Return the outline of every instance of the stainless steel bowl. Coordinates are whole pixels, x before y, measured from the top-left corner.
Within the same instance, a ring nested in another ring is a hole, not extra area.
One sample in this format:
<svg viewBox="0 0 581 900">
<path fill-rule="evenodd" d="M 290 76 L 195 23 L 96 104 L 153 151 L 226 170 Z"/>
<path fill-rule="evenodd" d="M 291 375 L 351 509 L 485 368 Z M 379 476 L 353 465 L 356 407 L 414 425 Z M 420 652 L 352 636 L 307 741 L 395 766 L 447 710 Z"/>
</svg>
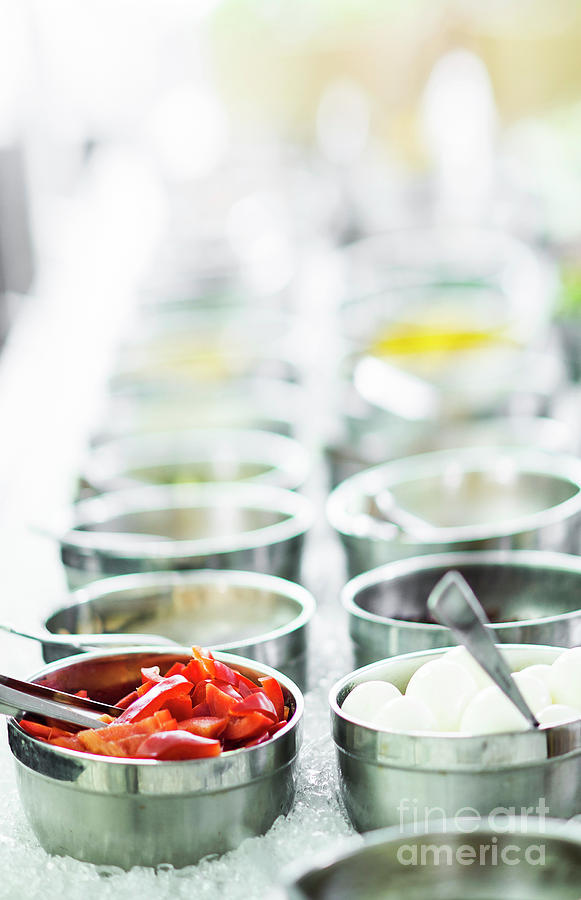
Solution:
<svg viewBox="0 0 581 900">
<path fill-rule="evenodd" d="M 75 587 L 104 576 L 155 571 L 209 568 L 251 570 L 298 580 L 303 539 L 313 520 L 313 507 L 309 500 L 295 492 L 264 485 L 233 483 L 218 484 L 144 487 L 97 496 L 80 502 L 73 507 L 59 534 L 62 559 L 70 586 Z"/>
<path fill-rule="evenodd" d="M 533 551 L 478 551 L 473 552 L 438 554 L 397 561 L 355 577 L 344 587 L 341 597 L 349 618 L 349 629 L 353 645 L 356 665 L 362 666 L 384 658 L 410 652 L 449 646 L 454 640 L 449 629 L 433 622 L 427 608 L 428 595 L 442 575 L 451 569 L 458 570 L 472 587 L 492 622 L 496 642 L 538 644 L 568 647 L 581 645 L 581 559 L 572 555 Z"/>
<path fill-rule="evenodd" d="M 581 721 L 572 726 L 557 726 L 514 733 L 473 736 L 458 734 L 413 734 L 379 731 L 354 722 L 342 714 L 341 705 L 354 686 L 367 680 L 387 680 L 404 692 L 411 675 L 422 665 L 443 655 L 440 650 L 409 654 L 378 662 L 355 671 L 335 684 L 329 694 L 333 735 L 338 759 L 341 792 L 349 816 L 357 830 L 366 831 L 385 826 L 422 821 L 429 812 L 437 809 L 441 818 L 454 818 L 457 814 L 487 816 L 497 809 L 529 809 L 546 805 L 543 814 L 567 819 L 581 812 Z M 503 652 L 514 671 L 536 663 L 552 663 L 561 651 L 557 648 L 528 645 L 504 645 Z M 560 753 L 547 758 L 547 732 L 555 744 L 562 738 Z"/>
<path fill-rule="evenodd" d="M 336 850 L 316 859 L 307 870 L 297 874 L 277 896 L 291 900 L 447 900 L 487 900 L 496 896 L 514 900 L 578 900 L 581 881 L 581 830 L 577 827 L 550 819 L 545 820 L 530 816 L 522 822 L 496 826 L 467 819 L 463 823 L 447 822 L 440 827 L 432 824 L 427 831 L 421 826 L 412 830 L 384 829 L 366 837 L 362 846 L 360 840 L 348 839 Z"/>
<path fill-rule="evenodd" d="M 250 660 L 221 653 L 215 656 L 247 676 L 273 674 L 279 681 L 292 712 L 287 725 L 270 741 L 256 747 L 228 752 L 216 758 L 176 762 L 166 762 L 105 758 L 55 747 L 28 736 L 12 718 L 8 724 L 9 744 L 16 761 L 17 785 L 27 817 L 42 846 L 50 853 L 69 855 L 92 863 L 114 865 L 127 869 L 139 865 L 152 866 L 166 862 L 179 868 L 196 862 L 205 855 L 234 849 L 245 838 L 265 833 L 277 817 L 290 811 L 294 797 L 297 756 L 301 741 L 303 706 L 302 694 L 290 679 Z M 34 677 L 39 683 L 71 692 L 84 688 L 96 699 L 114 699 L 140 680 L 140 666 L 156 663 L 164 671 L 174 660 L 192 658 L 186 649 L 139 650 L 88 654 L 48 666 Z"/>
<path fill-rule="evenodd" d="M 581 546 L 581 461 L 575 458 L 527 448 L 501 447 L 469 447 L 418 455 L 369 469 L 347 479 L 331 493 L 327 508 L 329 520 L 338 533 L 346 550 L 349 572 L 354 575 L 395 559 L 446 551 L 497 549 L 541 549 L 578 553 Z M 383 496 L 393 500 L 393 514 L 380 504 Z"/>
<path fill-rule="evenodd" d="M 72 594 L 70 603 L 54 611 L 46 620 L 45 626 L 52 634 L 115 633 L 158 634 L 182 645 L 191 643 L 217 650 L 239 653 L 284 672 L 303 688 L 306 680 L 308 627 L 315 610 L 315 601 L 311 594 L 299 585 L 271 576 L 247 572 L 200 571 L 192 572 L 145 573 L 102 580 Z M 50 663 L 66 654 L 64 648 L 46 644 L 43 651 L 45 660 Z"/>
<path fill-rule="evenodd" d="M 257 428 L 291 436 L 300 430 L 306 405 L 304 390 L 296 384 L 275 378 L 243 377 L 216 385 L 204 383 L 197 384 L 183 379 L 135 377 L 122 380 L 112 387 L 99 424 L 93 436 L 93 445 L 129 435 L 201 427 L 234 427 Z"/>
<path fill-rule="evenodd" d="M 174 484 L 242 481 L 268 484 L 291 489 L 299 488 L 308 476 L 310 465 L 309 454 L 299 443 L 281 435 L 255 430 L 233 429 L 197 429 L 185 431 L 168 432 L 130 437 L 105 444 L 93 450 L 86 462 L 81 475 L 81 492 L 87 495 L 151 484 Z"/>
</svg>

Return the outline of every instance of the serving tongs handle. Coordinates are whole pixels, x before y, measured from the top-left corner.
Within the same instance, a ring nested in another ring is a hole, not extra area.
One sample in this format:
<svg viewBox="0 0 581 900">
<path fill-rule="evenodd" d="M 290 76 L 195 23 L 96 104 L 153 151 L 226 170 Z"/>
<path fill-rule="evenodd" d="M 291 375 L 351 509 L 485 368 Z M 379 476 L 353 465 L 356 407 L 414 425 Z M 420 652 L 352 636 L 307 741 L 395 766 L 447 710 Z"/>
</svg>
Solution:
<svg viewBox="0 0 581 900">
<path fill-rule="evenodd" d="M 105 714 L 115 717 L 122 712 L 121 708 L 49 688 L 35 683 L 23 681 L 0 674 L 0 714 L 19 717 L 23 712 L 34 718 L 46 718 L 76 728 L 102 728 L 105 724 L 100 717 Z"/>
</svg>

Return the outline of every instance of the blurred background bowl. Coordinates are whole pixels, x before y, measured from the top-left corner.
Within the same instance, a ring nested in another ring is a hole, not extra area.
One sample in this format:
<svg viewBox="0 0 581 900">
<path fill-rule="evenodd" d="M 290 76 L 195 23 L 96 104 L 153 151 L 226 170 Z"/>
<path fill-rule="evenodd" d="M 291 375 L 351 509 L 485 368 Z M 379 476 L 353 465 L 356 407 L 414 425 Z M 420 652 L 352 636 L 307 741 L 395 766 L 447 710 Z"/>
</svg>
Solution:
<svg viewBox="0 0 581 900">
<path fill-rule="evenodd" d="M 125 868 L 168 864 L 178 867 L 194 864 L 209 853 L 223 853 L 238 846 L 245 838 L 265 833 L 277 817 L 288 812 L 293 804 L 297 758 L 302 736 L 303 697 L 292 681 L 274 670 L 244 658 L 219 653 L 215 656 L 250 678 L 268 674 L 278 678 L 290 709 L 289 723 L 271 740 L 254 748 L 231 751 L 214 758 L 174 762 L 99 757 L 50 745 L 27 735 L 12 718 L 9 722 L 9 744 L 16 761 L 18 791 L 28 819 L 41 845 L 50 852 L 91 862 Z M 86 689 L 92 698 L 113 701 L 140 682 L 141 666 L 157 664 L 164 673 L 175 660 L 186 661 L 192 656 L 184 647 L 174 651 L 137 648 L 130 651 L 86 654 L 55 663 L 37 673 L 33 680 L 50 687 L 71 692 Z"/>
<path fill-rule="evenodd" d="M 95 633 L 157 634 L 182 644 L 192 644 L 246 656 L 280 670 L 303 688 L 306 682 L 308 661 L 307 652 L 309 623 L 315 611 L 315 601 L 311 594 L 299 585 L 271 576 L 247 572 L 198 571 L 151 573 L 121 576 L 96 582 L 72 594 L 69 603 L 54 611 L 45 621 L 46 630 L 56 635 Z M 45 662 L 51 662 L 65 655 L 62 648 L 44 645 Z"/>
<path fill-rule="evenodd" d="M 500 830 L 486 821 L 470 820 L 452 820 L 411 829 L 384 829 L 366 837 L 363 845 L 353 840 L 313 861 L 307 870 L 295 875 L 276 897 L 300 900 L 402 900 L 480 900 L 494 896 L 525 897 L 529 900 L 544 900 L 553 897 L 563 900 L 577 900 L 579 882 L 581 878 L 581 834 L 578 828 L 561 822 L 528 816 L 521 824 L 514 820 Z M 495 844 L 494 856 L 490 851 Z"/>
<path fill-rule="evenodd" d="M 126 438 L 110 442 L 94 449 L 87 459 L 80 481 L 81 494 L 95 494 L 152 484 L 164 484 L 171 485 L 238 481 L 268 484 L 290 489 L 301 487 L 309 473 L 310 463 L 308 453 L 294 440 L 277 434 L 239 429 L 198 429 L 186 431 L 163 432 Z"/>
<path fill-rule="evenodd" d="M 303 389 L 294 383 L 274 378 L 242 377 L 231 382 L 198 385 L 189 383 L 185 379 L 151 378 L 119 379 L 112 385 L 101 416 L 93 435 L 92 444 L 97 445 L 119 437 L 175 430 L 186 430 L 198 427 L 226 427 L 255 428 L 293 436 L 300 430 L 306 406 L 306 398 Z"/>
<path fill-rule="evenodd" d="M 451 569 L 459 571 L 472 587 L 492 624 L 496 642 L 538 644 L 571 647 L 581 644 L 581 559 L 572 555 L 535 551 L 480 551 L 474 552 L 439 554 L 400 560 L 355 577 L 343 589 L 341 599 L 349 618 L 349 628 L 357 667 L 391 656 L 448 646 L 455 642 L 450 630 L 434 622 L 426 606 L 429 593 L 441 577 Z"/>
<path fill-rule="evenodd" d="M 515 549 L 545 549 L 576 553 L 580 549 L 579 534 L 581 523 L 581 464 L 578 459 L 527 448 L 483 447 L 448 450 L 401 459 L 362 472 L 349 478 L 334 489 L 329 498 L 327 508 L 329 520 L 338 533 L 345 548 L 349 572 L 354 575 L 395 559 L 451 550 Z"/>
<path fill-rule="evenodd" d="M 208 568 L 253 570 L 297 580 L 299 576 L 303 538 L 311 526 L 314 514 L 311 502 L 300 494 L 280 488 L 257 484 L 223 483 L 219 484 L 169 486 L 151 486 L 106 494 L 84 500 L 74 506 L 59 534 L 62 559 L 70 587 L 76 587 L 101 577 L 138 572 Z"/>
</svg>

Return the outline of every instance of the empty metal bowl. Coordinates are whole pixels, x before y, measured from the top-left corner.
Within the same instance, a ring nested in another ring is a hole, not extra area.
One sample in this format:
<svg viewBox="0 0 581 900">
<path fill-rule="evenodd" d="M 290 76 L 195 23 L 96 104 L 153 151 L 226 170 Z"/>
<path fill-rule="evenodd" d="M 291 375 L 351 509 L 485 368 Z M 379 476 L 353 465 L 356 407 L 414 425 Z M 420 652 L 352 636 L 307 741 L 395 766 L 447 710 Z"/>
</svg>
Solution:
<svg viewBox="0 0 581 900">
<path fill-rule="evenodd" d="M 354 575 L 395 559 L 438 552 L 483 549 L 542 549 L 577 553 L 580 548 L 581 510 L 581 461 L 575 458 L 527 448 L 501 447 L 470 447 L 419 455 L 394 461 L 359 473 L 341 483 L 330 495 L 327 508 L 329 520 L 338 533 L 346 551 L 349 573 Z"/>
<path fill-rule="evenodd" d="M 300 429 L 306 404 L 304 390 L 291 382 L 273 378 L 243 377 L 215 385 L 205 383 L 197 384 L 183 379 L 138 377 L 125 379 L 112 387 L 100 422 L 91 441 L 95 445 L 120 437 L 161 431 L 182 430 L 198 427 L 233 427 L 256 428 L 292 436 Z"/>
<path fill-rule="evenodd" d="M 441 818 L 452 818 L 458 815 L 487 816 L 497 809 L 531 810 L 543 804 L 544 815 L 567 819 L 581 812 L 581 722 L 513 733 L 474 736 L 461 734 L 411 733 L 380 731 L 353 721 L 342 714 L 341 705 L 354 686 L 373 679 L 393 682 L 403 693 L 412 675 L 421 665 L 442 656 L 441 650 L 408 654 L 381 661 L 357 670 L 335 684 L 329 694 L 333 735 L 339 767 L 341 792 L 349 817 L 358 830 L 365 831 L 389 825 L 423 822 L 430 811 L 437 810 Z M 533 664 L 551 664 L 561 652 L 559 648 L 528 645 L 503 645 L 503 653 L 514 672 Z M 547 734 L 559 751 L 548 759 Z"/>
<path fill-rule="evenodd" d="M 175 762 L 106 758 L 56 747 L 32 738 L 11 718 L 8 724 L 9 744 L 16 761 L 17 785 L 27 817 L 42 846 L 50 853 L 67 855 L 94 863 L 124 867 L 168 863 L 178 868 L 195 863 L 205 855 L 234 849 L 245 838 L 265 833 L 279 815 L 288 813 L 294 798 L 297 755 L 301 742 L 303 705 L 302 694 L 290 679 L 263 665 L 242 658 L 219 653 L 215 656 L 250 678 L 269 673 L 279 680 L 291 711 L 288 723 L 273 739 L 257 747 L 231 751 L 214 758 Z M 87 654 L 47 666 L 33 678 L 36 682 L 71 692 L 86 688 L 92 698 L 113 701 L 140 681 L 141 666 L 156 664 L 164 671 L 176 660 L 186 661 L 192 655 L 184 648 L 145 651 L 139 648 L 131 651 Z"/>
<path fill-rule="evenodd" d="M 152 486 L 100 495 L 77 503 L 70 512 L 58 535 L 62 558 L 70 587 L 76 587 L 105 576 L 155 571 L 209 568 L 258 571 L 298 580 L 303 539 L 313 520 L 313 507 L 308 499 L 294 492 L 265 485 L 234 483 L 217 484 L 169 486 Z"/>
<path fill-rule="evenodd" d="M 430 555 L 397 561 L 355 577 L 344 587 L 341 598 L 349 617 L 349 628 L 354 650 L 356 665 L 361 666 L 388 657 L 410 652 L 449 646 L 454 640 L 449 629 L 435 623 L 427 608 L 427 596 L 443 574 L 451 569 L 458 570 L 470 584 L 492 623 L 496 642 L 541 644 L 568 647 L 581 645 L 581 559 L 572 555 L 535 551 L 479 551 Z"/>
<path fill-rule="evenodd" d="M 423 824 L 412 830 L 384 829 L 366 837 L 362 846 L 360 840 L 350 839 L 333 852 L 316 859 L 307 870 L 295 875 L 277 897 L 293 900 L 430 900 L 490 900 L 493 896 L 518 900 L 578 900 L 581 881 L 581 829 L 550 819 L 529 816 L 522 822 L 491 824 L 468 819 L 463 822 L 448 821 L 441 825 L 431 823 L 425 831 Z"/>
<path fill-rule="evenodd" d="M 309 454 L 299 443 L 282 435 L 253 430 L 235 429 L 196 429 L 187 431 L 168 432 L 130 437 L 108 443 L 94 449 L 85 464 L 81 477 L 81 491 L 86 494 L 99 493 L 150 484 L 179 484 L 217 482 L 249 481 L 293 489 L 300 487 L 307 477 L 310 466 Z"/>
<path fill-rule="evenodd" d="M 315 601 L 311 594 L 297 584 L 271 576 L 247 572 L 200 571 L 196 572 L 163 572 L 121 576 L 96 582 L 72 594 L 71 602 L 52 613 L 44 623 L 48 631 L 57 635 L 92 633 L 125 633 L 156 634 L 174 640 L 181 645 L 190 643 L 228 652 L 239 653 L 284 672 L 303 688 L 306 679 L 308 626 L 315 610 Z M 48 663 L 65 655 L 64 649 L 46 644 L 43 656 Z"/>
</svg>

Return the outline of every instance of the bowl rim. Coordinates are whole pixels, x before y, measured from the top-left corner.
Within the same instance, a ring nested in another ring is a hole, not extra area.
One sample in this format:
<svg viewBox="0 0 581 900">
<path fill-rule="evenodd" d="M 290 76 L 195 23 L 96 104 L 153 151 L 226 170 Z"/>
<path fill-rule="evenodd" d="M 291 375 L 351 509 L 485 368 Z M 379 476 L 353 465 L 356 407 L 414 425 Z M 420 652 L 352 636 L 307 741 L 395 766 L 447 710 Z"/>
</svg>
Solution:
<svg viewBox="0 0 581 900">
<path fill-rule="evenodd" d="M 222 447 L 227 447 L 232 460 L 237 464 L 258 463 L 267 467 L 265 472 L 238 479 L 243 483 L 263 483 L 293 489 L 302 485 L 306 479 L 310 468 L 310 456 L 305 447 L 293 438 L 258 428 L 228 427 L 211 426 L 178 430 L 162 430 L 139 435 L 127 435 L 104 442 L 92 450 L 81 472 L 81 477 L 94 491 L 105 492 L 163 483 L 148 481 L 131 472 L 145 468 L 166 467 L 211 463 Z"/>
<path fill-rule="evenodd" d="M 466 564 L 480 564 L 484 567 L 508 566 L 526 569 L 541 568 L 578 573 L 581 580 L 581 558 L 570 554 L 538 550 L 503 550 L 479 551 L 469 550 L 410 557 L 384 564 L 350 579 L 342 588 L 340 597 L 342 605 L 350 617 L 380 625 L 387 625 L 412 631 L 421 630 L 437 633 L 449 633 L 449 629 L 436 623 L 414 622 L 367 611 L 357 603 L 357 596 L 369 587 L 392 583 L 397 579 L 433 569 L 445 571 Z M 491 623 L 491 627 L 498 632 L 525 626 L 541 625 L 564 621 L 581 615 L 581 603 L 578 609 L 556 615 L 525 619 L 514 622 Z"/>
<path fill-rule="evenodd" d="M 44 620 L 44 626 L 54 616 L 75 606 L 80 607 L 113 594 L 132 589 L 195 585 L 224 584 L 228 587 L 240 587 L 270 591 L 293 601 L 299 605 L 300 611 L 286 624 L 243 640 L 223 642 L 209 645 L 209 649 L 226 652 L 233 652 L 234 648 L 243 648 L 265 643 L 299 631 L 310 622 L 316 610 L 316 601 L 312 593 L 299 584 L 273 575 L 235 570 L 217 570 L 201 569 L 196 570 L 148 572 L 122 575 L 103 578 L 71 592 L 67 603 L 54 609 Z M 47 629 L 51 635 L 56 634 Z"/>
<path fill-rule="evenodd" d="M 329 495 L 326 509 L 329 522 L 342 538 L 384 542 L 398 542 L 405 546 L 433 546 L 506 537 L 566 520 L 571 516 L 581 512 L 581 460 L 569 454 L 557 454 L 536 448 L 507 446 L 493 447 L 482 446 L 448 449 L 413 455 L 368 468 L 344 480 Z M 499 523 L 477 523 L 470 525 L 442 527 L 430 524 L 429 535 L 423 540 L 408 533 L 387 519 L 382 520 L 365 513 L 351 513 L 348 508 L 354 498 L 377 495 L 379 491 L 390 488 L 399 483 L 430 477 L 438 477 L 446 463 L 458 465 L 466 472 L 493 473 L 498 462 L 507 461 L 519 464 L 519 473 L 545 476 L 577 488 L 574 494 L 561 502 L 529 514 L 505 519 Z M 378 528 L 364 533 L 353 524 L 363 515 Z"/>
<path fill-rule="evenodd" d="M 456 824 L 456 818 L 447 819 L 439 826 L 419 829 L 412 824 L 383 827 L 361 834 L 343 837 L 331 848 L 326 848 L 311 855 L 307 861 L 293 862 L 284 869 L 281 886 L 285 890 L 299 887 L 298 882 L 316 872 L 322 875 L 339 863 L 348 862 L 374 847 L 395 846 L 400 842 L 417 843 L 447 835 L 453 838 L 466 837 L 468 842 L 472 840 L 521 836 L 530 837 L 532 842 L 538 838 L 565 843 L 581 851 L 581 828 L 570 821 L 551 817 L 527 817 L 523 822 L 518 816 L 511 820 L 511 828 L 494 829 L 491 825 L 480 824 L 479 828 L 465 831 Z M 478 820 L 467 818 L 462 820 L 467 823 Z"/>
<path fill-rule="evenodd" d="M 205 556 L 260 548 L 296 538 L 306 533 L 314 522 L 314 507 L 310 500 L 297 492 L 269 485 L 224 482 L 195 485 L 154 485 L 112 492 L 81 500 L 62 516 L 60 527 L 51 530 L 63 547 L 99 553 L 118 558 L 166 559 Z M 178 540 L 154 536 L 142 539 L 121 532 L 83 531 L 78 527 L 84 524 L 100 524 L 119 515 L 176 509 L 220 507 L 220 505 L 278 513 L 286 517 L 282 521 L 270 525 L 215 537 Z"/>
</svg>

